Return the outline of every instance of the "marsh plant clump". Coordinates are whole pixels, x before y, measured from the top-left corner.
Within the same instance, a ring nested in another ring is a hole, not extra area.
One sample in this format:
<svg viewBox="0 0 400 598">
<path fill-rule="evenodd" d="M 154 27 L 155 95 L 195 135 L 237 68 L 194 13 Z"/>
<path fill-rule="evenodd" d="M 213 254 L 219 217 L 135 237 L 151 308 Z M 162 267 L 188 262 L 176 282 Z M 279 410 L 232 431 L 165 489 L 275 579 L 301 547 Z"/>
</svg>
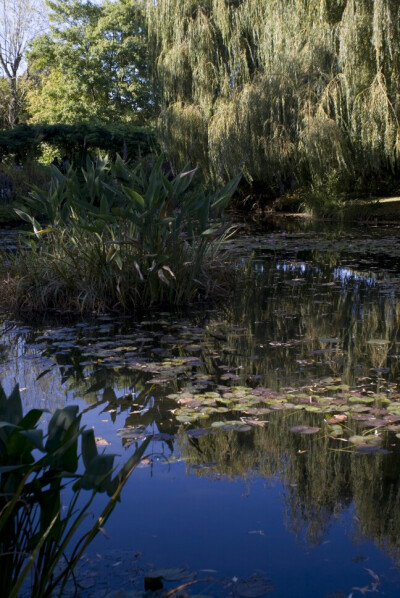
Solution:
<svg viewBox="0 0 400 598">
<path fill-rule="evenodd" d="M 29 250 L 21 248 L 9 261 L 9 273 L 13 282 L 13 305 L 19 311 L 45 311 L 52 309 L 77 312 L 136 311 L 156 305 L 186 305 L 194 301 L 223 294 L 232 283 L 231 268 L 226 269 L 227 254 L 224 243 L 232 231 L 218 219 L 214 220 L 227 204 L 238 183 L 238 176 L 218 193 L 209 196 L 202 187 L 190 188 L 196 170 L 188 169 L 174 177 L 165 174 L 162 155 L 150 170 L 141 163 L 131 169 L 119 157 L 112 163 L 107 159 L 88 160 L 86 167 L 80 171 L 72 168 L 64 175 L 55 167 L 51 167 L 51 183 L 47 189 L 35 188 L 16 212 L 34 227 L 29 239 Z"/>
<path fill-rule="evenodd" d="M 176 0 L 148 0 L 147 10 L 156 84 L 160 91 L 162 108 L 160 120 L 163 139 L 176 164 L 182 165 L 187 159 L 200 164 L 211 179 L 218 180 L 231 177 L 242 167 L 248 181 L 262 184 L 265 190 L 277 194 L 305 184 L 310 187 L 312 201 L 329 193 L 328 201 L 332 203 L 339 192 L 357 189 L 378 192 L 388 188 L 399 172 L 400 12 L 398 0 L 273 0 L 266 2 L 262 0 L 188 0 L 183 3 Z"/>
</svg>

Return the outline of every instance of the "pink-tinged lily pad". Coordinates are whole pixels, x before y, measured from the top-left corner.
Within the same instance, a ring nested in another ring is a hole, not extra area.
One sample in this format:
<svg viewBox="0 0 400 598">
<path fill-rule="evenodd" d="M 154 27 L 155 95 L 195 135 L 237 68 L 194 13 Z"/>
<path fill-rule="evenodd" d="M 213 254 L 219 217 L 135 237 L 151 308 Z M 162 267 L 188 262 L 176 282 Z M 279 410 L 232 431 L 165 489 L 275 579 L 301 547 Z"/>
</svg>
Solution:
<svg viewBox="0 0 400 598">
<path fill-rule="evenodd" d="M 354 444 L 357 449 L 362 452 L 382 452 L 383 449 L 381 449 L 382 439 L 380 436 L 373 434 L 367 435 L 355 435 L 350 437 L 349 440 L 350 443 Z"/>
<path fill-rule="evenodd" d="M 399 433 L 400 431 L 400 425 L 389 425 L 391 426 L 387 426 L 387 430 L 388 430 L 395 433 Z"/>
<path fill-rule="evenodd" d="M 293 433 L 308 435 L 317 433 L 320 429 L 319 427 L 314 427 L 303 425 L 299 425 L 290 428 L 290 431 Z"/>
<path fill-rule="evenodd" d="M 373 417 L 369 417 L 359 423 L 361 427 L 372 428 L 378 428 L 382 427 L 387 426 L 389 422 L 384 419 L 378 419 Z"/>
<path fill-rule="evenodd" d="M 335 414 L 329 419 L 328 419 L 326 423 L 329 424 L 337 424 L 343 422 L 347 420 L 347 415 L 343 414 Z"/>
<path fill-rule="evenodd" d="M 111 443 L 107 441 L 107 440 L 101 437 L 96 437 L 95 440 L 96 445 L 99 446 L 109 446 Z"/>
</svg>

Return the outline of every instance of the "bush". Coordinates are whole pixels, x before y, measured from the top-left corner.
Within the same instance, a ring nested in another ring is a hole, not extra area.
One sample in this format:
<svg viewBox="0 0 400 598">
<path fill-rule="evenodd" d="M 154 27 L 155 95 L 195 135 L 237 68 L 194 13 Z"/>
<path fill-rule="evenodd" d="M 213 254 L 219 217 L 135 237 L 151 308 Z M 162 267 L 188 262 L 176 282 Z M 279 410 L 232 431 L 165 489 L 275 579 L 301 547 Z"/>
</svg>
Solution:
<svg viewBox="0 0 400 598">
<path fill-rule="evenodd" d="M 120 496 L 122 488 L 141 457 L 150 439 L 147 439 L 116 475 L 112 478 L 114 456 L 107 454 L 98 454 L 93 431 L 81 428 L 81 418 L 75 405 L 56 410 L 49 422 L 46 436 L 38 424 L 43 411 L 32 408 L 24 417 L 18 386 L 8 398 L 0 384 L 0 565 L 1 569 L 0 586 L 1 596 L 16 598 L 31 573 L 31 596 L 38 598 L 49 596 L 61 595 L 67 581 L 73 574 L 74 568 L 84 551 L 107 520 Z M 107 493 L 110 498 L 102 512 L 88 532 L 79 537 L 81 526 L 97 493 Z M 63 492 L 67 485 L 72 485 L 71 496 L 65 510 L 62 506 Z M 81 500 L 81 490 L 89 491 L 90 495 L 86 502 Z M 82 465 L 78 454 L 79 446 L 81 451 Z"/>
<path fill-rule="evenodd" d="M 6 184 L 7 192 L 2 195 L 0 187 L 0 203 L 13 202 L 17 199 L 20 201 L 23 195 L 27 194 L 32 185 L 45 186 L 49 181 L 49 174 L 47 169 L 42 165 L 32 160 L 27 160 L 23 166 L 18 167 L 13 165 L 2 163 L 0 167 L 0 186 L 3 180 Z"/>
<path fill-rule="evenodd" d="M 88 152 L 99 150 L 107 152 L 114 156 L 118 153 L 124 153 L 130 158 L 153 151 L 156 144 L 154 133 L 151 128 L 132 125 L 128 123 L 112 125 L 101 123 L 82 122 L 75 124 L 21 124 L 11 129 L 0 129 L 0 162 L 24 163 L 28 160 L 39 159 L 45 153 L 49 154 L 49 146 L 61 156 L 67 155 L 71 161 L 81 164 Z"/>
<path fill-rule="evenodd" d="M 239 176 L 218 193 L 208 196 L 202 187 L 189 190 L 196 170 L 186 170 L 170 180 L 164 172 L 162 155 L 149 172 L 141 162 L 132 170 L 118 157 L 114 163 L 100 158 L 94 162 L 89 160 L 82 172 L 70 168 L 66 176 L 51 166 L 51 183 L 48 189 L 35 188 L 17 213 L 32 224 L 34 232 L 30 242 L 30 251 L 22 250 L 13 258 L 10 274 L 18 279 L 15 301 L 18 310 L 45 310 L 52 308 L 75 311 L 138 310 L 154 305 L 185 305 L 195 300 L 220 294 L 232 279 L 224 264 L 224 242 L 232 230 L 212 218 L 220 214 L 229 201 L 239 181 Z M 47 226 L 43 229 L 39 216 L 45 217 Z"/>
</svg>

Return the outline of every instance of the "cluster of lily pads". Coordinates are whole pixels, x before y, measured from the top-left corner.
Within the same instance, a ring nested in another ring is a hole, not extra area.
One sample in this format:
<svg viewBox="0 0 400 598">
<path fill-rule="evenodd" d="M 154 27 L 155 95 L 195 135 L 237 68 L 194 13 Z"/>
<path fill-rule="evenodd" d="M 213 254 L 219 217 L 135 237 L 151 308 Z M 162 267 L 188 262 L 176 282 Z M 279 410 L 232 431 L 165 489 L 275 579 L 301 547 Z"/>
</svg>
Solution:
<svg viewBox="0 0 400 598">
<path fill-rule="evenodd" d="M 379 449 L 383 441 L 383 432 L 390 431 L 400 438 L 400 394 L 391 388 L 379 393 L 364 389 L 350 390 L 348 386 L 340 383 L 334 385 L 315 385 L 301 389 L 289 389 L 283 394 L 264 387 L 253 388 L 242 386 L 219 386 L 214 391 L 201 393 L 184 389 L 180 393 L 169 394 L 168 398 L 176 401 L 177 407 L 172 411 L 176 420 L 188 426 L 199 424 L 211 430 L 237 431 L 242 432 L 250 431 L 252 427 L 263 427 L 269 422 L 265 418 L 277 411 L 292 413 L 300 411 L 321 415 L 320 426 L 299 425 L 291 426 L 288 422 L 288 428 L 292 433 L 308 435 L 318 434 L 347 443 L 361 450 L 370 451 Z M 364 433 L 354 434 L 354 428 L 364 429 Z M 215 415 L 224 419 L 215 420 Z"/>
<path fill-rule="evenodd" d="M 73 355 L 79 350 L 78 362 L 86 371 L 100 367 L 139 373 L 148 389 L 146 397 L 154 385 L 164 389 L 168 400 L 176 403 L 170 416 L 177 424 L 182 424 L 187 434 L 192 437 L 222 431 L 248 432 L 252 429 L 265 427 L 276 411 L 284 411 L 287 415 L 303 413 L 303 417 L 293 425 L 293 417 L 283 418 L 283 427 L 287 421 L 287 429 L 296 434 L 326 436 L 346 447 L 355 446 L 363 450 L 380 450 L 387 431 L 400 435 L 400 395 L 396 384 L 387 382 L 376 373 L 368 380 L 362 378 L 354 389 L 332 377 L 310 382 L 308 386 L 298 385 L 279 391 L 262 386 L 254 387 L 258 380 L 255 375 L 252 386 L 242 384 L 253 377 L 244 376 L 235 363 L 227 365 L 230 360 L 228 352 L 227 335 L 239 338 L 247 333 L 242 328 L 220 323 L 203 327 L 184 320 L 171 326 L 171 319 L 158 320 L 158 328 L 151 322 L 142 322 L 134 332 L 109 335 L 113 330 L 113 322 L 106 319 L 97 325 L 72 328 L 56 329 L 36 338 L 37 347 L 44 341 L 53 355 Z M 136 441 L 147 436 L 146 426 L 140 421 L 134 429 L 127 427 L 119 431 L 119 436 L 126 440 Z M 101 381 L 91 385 L 86 393 L 102 391 L 105 383 Z M 369 339 L 368 344 L 380 346 L 387 341 L 380 339 Z M 273 348 L 286 343 L 273 340 L 267 344 Z M 209 359 L 213 362 L 211 370 L 204 362 Z M 320 340 L 338 343 L 337 338 Z M 315 414 L 315 418 L 306 418 L 307 414 Z M 179 391 L 170 393 L 175 387 Z M 306 424 L 312 419 L 312 425 Z"/>
<path fill-rule="evenodd" d="M 44 334 L 34 336 L 35 349 L 40 351 L 45 374 L 55 367 L 60 367 L 66 378 L 77 370 L 89 382 L 85 396 L 94 395 L 103 402 L 109 402 L 106 387 L 118 383 L 118 377 L 128 376 L 134 389 L 142 393 L 129 424 L 118 434 L 123 438 L 135 441 L 146 436 L 148 421 L 139 421 L 153 395 L 162 409 L 172 409 L 169 433 L 174 434 L 179 423 L 190 437 L 221 431 L 248 432 L 252 429 L 266 427 L 276 411 L 285 412 L 281 424 L 295 434 L 332 438 L 333 446 L 356 446 L 364 450 L 380 449 L 387 432 L 400 435 L 400 397 L 397 384 L 391 384 L 379 377 L 394 380 L 398 369 L 399 350 L 394 311 L 383 327 L 376 313 L 370 329 L 359 335 L 357 351 L 351 354 L 345 343 L 343 321 L 325 327 L 325 316 L 344 308 L 340 298 L 353 288 L 330 268 L 328 273 L 319 264 L 336 252 L 344 257 L 349 275 L 357 277 L 358 268 L 368 283 L 363 288 L 372 302 L 378 302 L 382 294 L 390 294 L 390 306 L 400 280 L 395 260 L 400 254 L 400 238 L 390 230 L 379 229 L 375 235 L 361 231 L 336 234 L 321 231 L 273 233 L 251 238 L 243 235 L 235 239 L 233 249 L 243 255 L 253 251 L 254 265 L 261 264 L 272 275 L 259 286 L 260 306 L 242 317 L 242 305 L 210 314 L 199 310 L 184 319 L 169 312 L 152 314 L 132 328 L 126 321 L 104 316 L 66 328 L 45 329 Z M 354 360 L 363 359 L 357 371 L 372 378 L 367 382 L 362 379 L 351 388 L 338 379 L 313 381 L 321 374 L 341 375 L 346 354 Z M 312 282 L 312 294 L 303 300 L 308 309 L 298 310 L 298 287 Z M 308 324 L 312 308 L 323 303 L 320 319 L 313 325 Z M 293 254 L 318 251 L 317 260 L 293 259 Z M 382 255 L 389 259 L 388 268 L 381 268 L 378 262 Z M 270 258 L 274 255 L 290 258 L 273 264 Z M 283 384 L 295 384 L 293 388 L 277 389 Z M 369 281 L 373 281 L 376 292 L 371 293 Z M 356 324 L 369 314 L 364 310 Z M 290 325 L 296 317 L 301 325 Z M 286 304 L 282 301 L 286 296 L 291 300 Z M 135 430 L 128 427 L 130 423 L 135 424 Z M 369 358 L 374 351 L 375 361 Z"/>
</svg>

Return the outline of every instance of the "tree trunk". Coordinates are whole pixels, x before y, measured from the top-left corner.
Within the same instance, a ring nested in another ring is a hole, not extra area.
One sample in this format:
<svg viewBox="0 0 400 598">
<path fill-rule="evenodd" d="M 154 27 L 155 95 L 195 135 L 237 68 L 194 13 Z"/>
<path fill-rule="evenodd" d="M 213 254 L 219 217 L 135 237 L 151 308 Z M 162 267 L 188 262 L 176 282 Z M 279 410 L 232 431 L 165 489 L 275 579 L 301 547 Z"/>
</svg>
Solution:
<svg viewBox="0 0 400 598">
<path fill-rule="evenodd" d="M 9 108 L 9 114 L 8 118 L 9 122 L 9 126 L 11 127 L 15 126 L 18 122 L 18 96 L 17 81 L 16 76 L 12 76 L 9 81 L 10 81 L 10 88 L 11 96 Z"/>
</svg>

